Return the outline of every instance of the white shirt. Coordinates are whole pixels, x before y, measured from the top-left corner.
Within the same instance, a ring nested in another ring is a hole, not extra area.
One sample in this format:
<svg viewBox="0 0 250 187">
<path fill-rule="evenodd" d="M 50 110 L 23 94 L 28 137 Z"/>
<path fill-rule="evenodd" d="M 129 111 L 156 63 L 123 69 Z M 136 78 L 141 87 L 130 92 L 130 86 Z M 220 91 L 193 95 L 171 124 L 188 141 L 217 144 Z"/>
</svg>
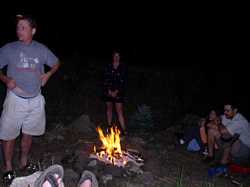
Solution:
<svg viewBox="0 0 250 187">
<path fill-rule="evenodd" d="M 226 115 L 222 115 L 222 124 L 224 125 L 231 135 L 233 135 L 237 133 L 240 135 L 239 139 L 246 145 L 249 147 L 250 147 L 250 127 L 249 123 L 245 117 L 239 113 L 238 113 L 231 119 L 229 119 L 224 116 Z"/>
</svg>

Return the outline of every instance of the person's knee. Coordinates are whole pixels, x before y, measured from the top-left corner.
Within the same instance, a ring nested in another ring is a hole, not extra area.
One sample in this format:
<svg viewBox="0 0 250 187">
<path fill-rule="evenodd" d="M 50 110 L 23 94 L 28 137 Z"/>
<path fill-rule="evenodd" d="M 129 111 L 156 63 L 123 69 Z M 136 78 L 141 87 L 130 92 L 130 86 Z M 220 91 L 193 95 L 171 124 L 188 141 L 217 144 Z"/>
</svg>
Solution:
<svg viewBox="0 0 250 187">
<path fill-rule="evenodd" d="M 121 115 L 123 114 L 123 108 L 121 104 L 116 104 L 116 112 Z"/>
<path fill-rule="evenodd" d="M 122 110 L 116 110 L 116 111 L 118 115 L 119 116 L 123 116 Z"/>
<path fill-rule="evenodd" d="M 244 145 L 238 140 L 239 141 L 237 141 L 232 145 L 231 154 L 234 161 L 244 161 L 249 160 L 250 156 L 250 149 Z"/>
<path fill-rule="evenodd" d="M 107 107 L 107 112 L 110 113 L 112 112 L 112 107 Z"/>
<path fill-rule="evenodd" d="M 112 103 L 106 103 L 106 107 L 107 111 L 108 111 L 112 110 L 113 106 Z"/>
<path fill-rule="evenodd" d="M 219 134 L 218 130 L 214 129 L 208 129 L 208 137 L 214 137 L 219 138 L 220 136 L 220 132 Z"/>
</svg>

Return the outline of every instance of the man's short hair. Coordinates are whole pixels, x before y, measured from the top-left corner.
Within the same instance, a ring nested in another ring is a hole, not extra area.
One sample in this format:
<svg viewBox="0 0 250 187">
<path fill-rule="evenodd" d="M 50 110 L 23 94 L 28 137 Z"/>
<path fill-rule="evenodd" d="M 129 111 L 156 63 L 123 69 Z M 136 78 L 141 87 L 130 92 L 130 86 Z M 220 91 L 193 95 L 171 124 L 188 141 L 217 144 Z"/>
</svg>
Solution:
<svg viewBox="0 0 250 187">
<path fill-rule="evenodd" d="M 224 102 L 224 107 L 226 105 L 230 105 L 232 109 L 239 109 L 239 104 L 237 102 L 230 100 L 228 100 Z"/>
<path fill-rule="evenodd" d="M 19 14 L 15 16 L 17 17 L 16 18 L 17 22 L 21 20 L 27 20 L 32 28 L 37 28 L 37 24 L 36 21 L 33 16 L 29 15 L 23 15 Z"/>
</svg>

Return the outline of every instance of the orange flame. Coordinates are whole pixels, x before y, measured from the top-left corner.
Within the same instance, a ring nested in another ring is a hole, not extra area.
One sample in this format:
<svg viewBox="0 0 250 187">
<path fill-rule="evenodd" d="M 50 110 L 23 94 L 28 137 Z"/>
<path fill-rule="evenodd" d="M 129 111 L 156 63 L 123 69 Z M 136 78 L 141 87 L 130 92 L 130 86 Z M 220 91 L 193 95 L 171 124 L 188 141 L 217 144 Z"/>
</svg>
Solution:
<svg viewBox="0 0 250 187">
<path fill-rule="evenodd" d="M 102 147 L 101 147 L 103 150 L 97 153 L 96 153 L 96 149 L 94 146 L 94 151 L 99 158 L 103 159 L 105 157 L 110 162 L 115 165 L 115 164 L 122 156 L 123 155 L 120 142 L 120 130 L 116 127 L 111 127 L 110 129 L 110 133 L 106 135 L 105 135 L 100 127 L 97 127 L 97 132 L 98 130 L 99 137 L 102 143 Z"/>
</svg>

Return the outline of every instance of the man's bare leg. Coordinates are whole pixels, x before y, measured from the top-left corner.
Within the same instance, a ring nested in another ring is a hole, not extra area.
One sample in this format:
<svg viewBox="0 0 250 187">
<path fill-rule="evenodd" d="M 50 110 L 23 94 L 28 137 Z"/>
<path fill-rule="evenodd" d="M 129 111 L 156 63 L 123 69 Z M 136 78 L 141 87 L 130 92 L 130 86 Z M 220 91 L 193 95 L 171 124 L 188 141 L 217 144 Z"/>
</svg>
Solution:
<svg viewBox="0 0 250 187">
<path fill-rule="evenodd" d="M 24 134 L 22 135 L 21 146 L 21 153 L 20 164 L 20 168 L 22 168 L 26 166 L 28 161 L 28 156 L 31 148 L 32 142 L 32 136 L 30 135 Z"/>
<path fill-rule="evenodd" d="M 234 155 L 238 153 L 240 148 L 240 142 L 241 141 L 237 140 L 232 144 L 229 143 L 226 147 L 225 147 L 223 151 L 223 155 L 221 160 L 221 164 L 226 164 L 230 162 L 231 156 L 231 152 Z"/>
<path fill-rule="evenodd" d="M 3 140 L 2 144 L 3 143 L 4 156 L 5 160 L 5 171 L 12 171 L 13 169 L 12 164 L 12 160 L 14 151 L 15 143 L 15 139 L 11 140 L 9 140 L 7 141 Z"/>
</svg>

